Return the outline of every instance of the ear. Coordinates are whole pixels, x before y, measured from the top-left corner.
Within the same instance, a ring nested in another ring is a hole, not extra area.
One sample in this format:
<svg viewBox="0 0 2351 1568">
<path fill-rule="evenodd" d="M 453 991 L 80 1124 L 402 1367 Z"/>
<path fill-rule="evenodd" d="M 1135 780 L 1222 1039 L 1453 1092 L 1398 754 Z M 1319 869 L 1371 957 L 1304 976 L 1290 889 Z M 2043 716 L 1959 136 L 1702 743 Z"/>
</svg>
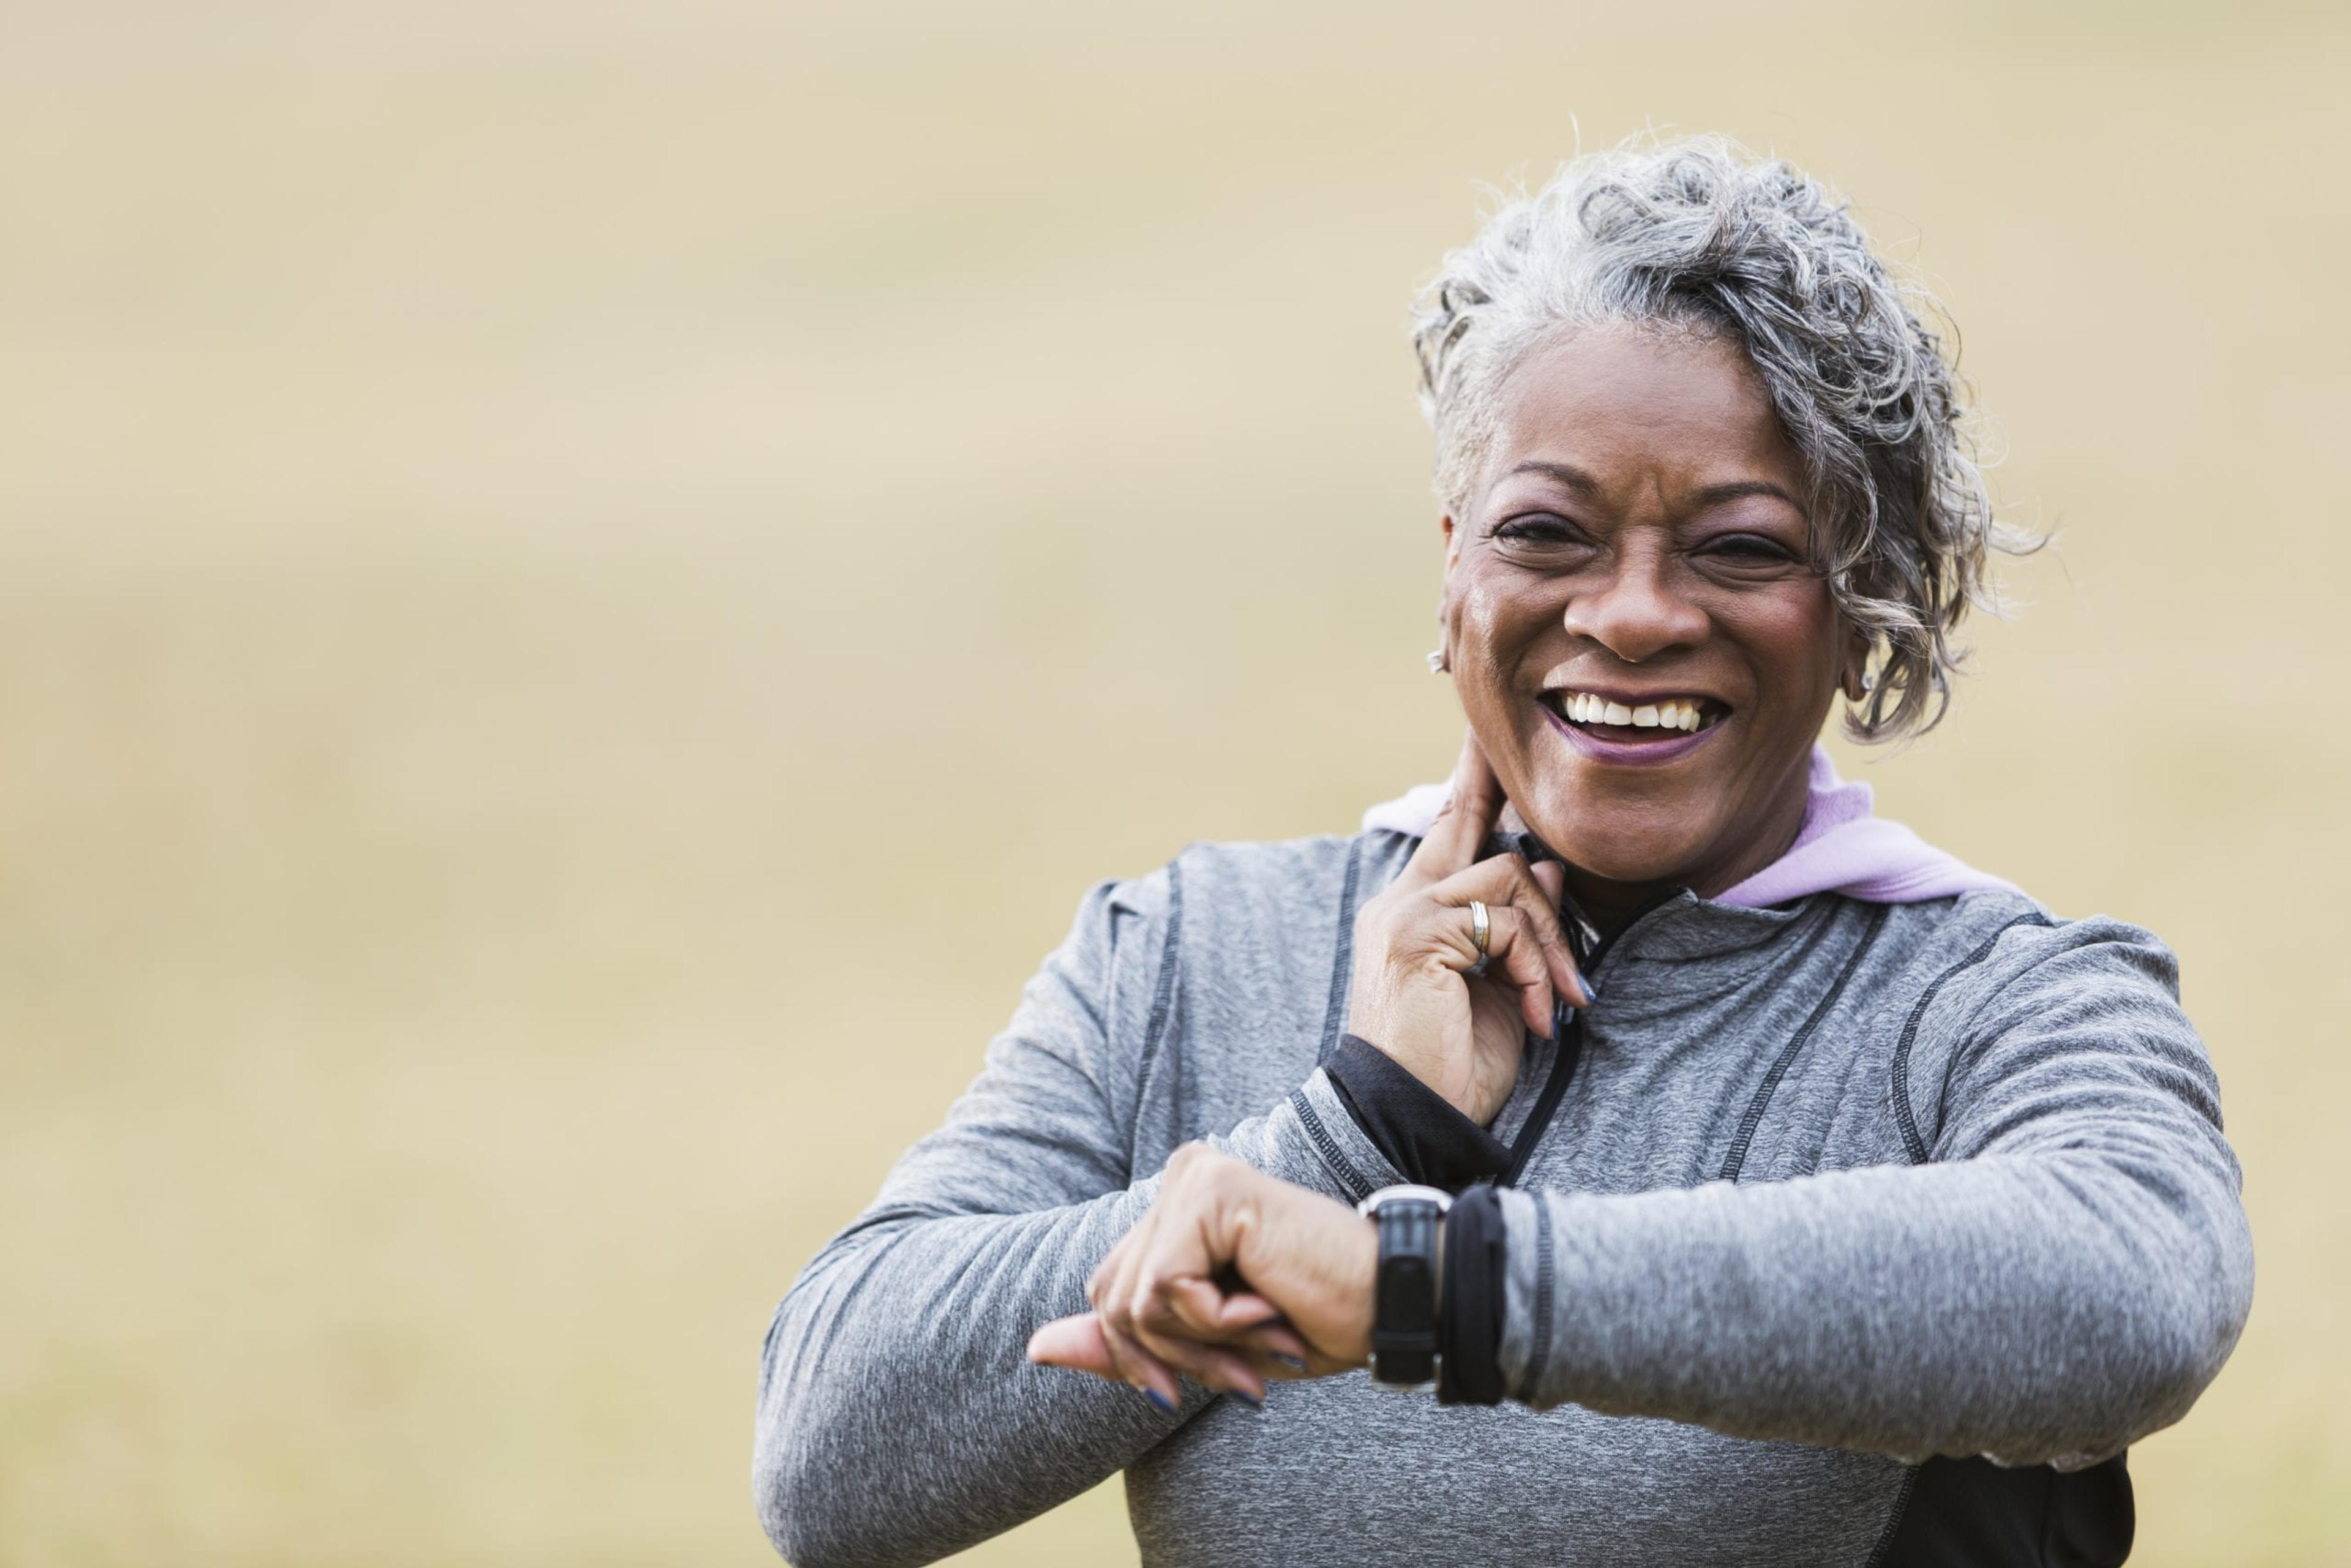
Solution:
<svg viewBox="0 0 2351 1568">
<path fill-rule="evenodd" d="M 1847 700 L 1859 705 L 1871 688 L 1866 677 L 1868 661 L 1873 649 L 1873 640 L 1859 628 L 1849 628 L 1844 641 L 1843 664 L 1840 673 L 1839 688 Z"/>
<path fill-rule="evenodd" d="M 1447 514 L 1440 517 L 1440 531 L 1444 545 L 1444 560 L 1437 616 L 1440 633 L 1440 648 L 1445 648 L 1450 633 L 1453 598 L 1452 588 L 1453 574 L 1459 559 L 1463 535 L 1451 516 Z"/>
</svg>

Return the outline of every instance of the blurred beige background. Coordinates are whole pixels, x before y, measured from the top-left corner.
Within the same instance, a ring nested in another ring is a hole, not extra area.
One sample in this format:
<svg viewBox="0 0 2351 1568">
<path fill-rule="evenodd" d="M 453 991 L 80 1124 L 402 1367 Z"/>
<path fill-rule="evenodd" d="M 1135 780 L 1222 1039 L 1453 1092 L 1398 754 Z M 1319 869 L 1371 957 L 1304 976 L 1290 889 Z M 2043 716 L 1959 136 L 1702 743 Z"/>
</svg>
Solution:
<svg viewBox="0 0 2351 1568">
<path fill-rule="evenodd" d="M 2351 30 L 2335 6 L 2029 5 L 759 5 L 717 1 L 30 5 L 0 5 L 0 1561 L 9 1564 L 761 1563 L 747 1477 L 756 1355 L 775 1298 L 958 1090 L 1091 881 L 1151 869 L 1189 840 L 1350 830 L 1363 806 L 1445 768 L 1457 735 L 1446 689 L 1425 675 L 1438 550 L 1402 322 L 1412 287 L 1473 229 L 1479 181 L 1504 181 L 1647 125 L 1727 131 L 1830 175 L 1950 303 L 1971 377 L 2007 440 L 2001 494 L 2064 542 L 2012 574 L 2024 613 L 1980 632 L 1980 674 L 1945 730 L 1867 770 L 1886 810 L 2071 914 L 2112 911 L 2166 935 L 2221 1071 L 2261 1250 L 2257 1306 L 2237 1357 L 2190 1418 L 2137 1450 L 2145 1564 L 2351 1563 L 2345 920 L 2346 457 Z M 973 1555 L 996 1563 L 1133 1561 L 1116 1483 Z"/>
</svg>

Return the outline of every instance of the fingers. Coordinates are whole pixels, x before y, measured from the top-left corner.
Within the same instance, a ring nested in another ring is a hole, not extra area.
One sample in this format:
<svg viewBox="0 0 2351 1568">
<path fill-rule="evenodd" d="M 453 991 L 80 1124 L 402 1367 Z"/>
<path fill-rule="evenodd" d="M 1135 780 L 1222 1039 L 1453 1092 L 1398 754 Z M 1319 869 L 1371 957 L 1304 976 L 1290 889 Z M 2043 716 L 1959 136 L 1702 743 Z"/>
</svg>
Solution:
<svg viewBox="0 0 2351 1568">
<path fill-rule="evenodd" d="M 1530 1030 L 1545 1037 L 1550 1033 L 1554 997 L 1561 994 L 1557 972 L 1529 919 L 1515 908 L 1502 908 L 1489 912 L 1493 926 L 1484 977 L 1516 989 L 1521 1016 Z"/>
<path fill-rule="evenodd" d="M 1087 1312 L 1050 1321 L 1033 1333 L 1027 1346 L 1027 1357 L 1035 1364 L 1059 1365 L 1105 1378 L 1114 1378 L 1113 1366 L 1098 1314 Z"/>
<path fill-rule="evenodd" d="M 1099 1326 L 1102 1356 L 1109 1371 L 1097 1374 L 1134 1387 L 1165 1413 L 1172 1413 L 1181 1405 L 1181 1387 L 1175 1371 L 1139 1343 L 1123 1306 L 1129 1301 L 1138 1259 L 1158 1228 L 1162 1211 L 1155 1202 L 1106 1256 L 1089 1279 L 1086 1289 Z"/>
<path fill-rule="evenodd" d="M 1505 801 L 1500 785 L 1473 731 L 1465 727 L 1463 745 L 1452 775 L 1450 797 L 1396 880 L 1406 886 L 1426 886 L 1473 865 Z"/>
<path fill-rule="evenodd" d="M 1167 1411 L 1180 1403 L 1179 1374 L 1259 1405 L 1263 1398 L 1264 1381 L 1247 1357 L 1187 1332 L 1171 1293 L 1176 1281 L 1188 1281 L 1221 1297 L 1207 1277 L 1228 1260 L 1216 1256 L 1207 1236 L 1216 1210 L 1215 1187 L 1224 1164 L 1201 1145 L 1186 1145 L 1171 1160 L 1153 1205 L 1096 1268 L 1086 1287 L 1100 1323 L 1101 1354 L 1114 1379 L 1131 1384 Z M 1228 1337 L 1274 1316 L 1270 1304 L 1259 1302 L 1257 1311 L 1233 1315 L 1216 1337 Z M 1195 1300 L 1191 1308 L 1224 1322 L 1223 1310 Z"/>
<path fill-rule="evenodd" d="M 1036 1364 L 1063 1366 L 1135 1388 L 1164 1414 L 1173 1414 L 1181 1406 L 1181 1387 L 1175 1372 L 1133 1341 L 1111 1328 L 1098 1312 L 1086 1312 L 1051 1321 L 1033 1333 L 1027 1348 L 1028 1358 Z"/>
<path fill-rule="evenodd" d="M 1265 1392 L 1264 1381 L 1248 1356 L 1222 1346 L 1207 1344 L 1161 1330 L 1176 1321 L 1170 1316 L 1161 1314 L 1137 1321 L 1135 1342 L 1140 1349 L 1161 1363 L 1210 1388 L 1233 1395 L 1253 1406 L 1262 1406 Z"/>
<path fill-rule="evenodd" d="M 1129 1383 L 1165 1411 L 1179 1407 L 1184 1376 L 1257 1406 L 1272 1379 L 1326 1375 L 1362 1363 L 1358 1343 L 1368 1340 L 1371 1277 L 1376 1249 L 1369 1226 L 1343 1203 L 1280 1181 L 1196 1143 L 1181 1148 L 1169 1161 L 1151 1206 L 1103 1259 L 1086 1285 L 1094 1312 L 1046 1325 L 1031 1339 L 1031 1358 Z"/>
<path fill-rule="evenodd" d="M 1550 985 L 1582 1006 L 1591 1002 L 1556 912 L 1564 891 L 1565 867 L 1551 861 L 1532 868 L 1519 855 L 1478 858 L 1506 801 L 1498 778 L 1471 730 L 1466 729 L 1453 776 L 1451 796 L 1395 883 L 1434 893 L 1441 903 L 1465 908 L 1472 896 L 1491 905 L 1507 902 L 1521 909 L 1535 927 L 1534 939 L 1545 954 Z M 1483 867 L 1494 880 L 1463 883 L 1458 879 Z M 1550 1028 L 1547 1000 L 1541 1020 L 1531 1026 L 1547 1034 Z M 1468 964 L 1477 962 L 1473 945 Z"/>
<path fill-rule="evenodd" d="M 1134 1243 L 1132 1266 L 1118 1283 L 1122 1295 L 1111 1299 L 1112 1321 L 1157 1358 L 1200 1381 L 1256 1405 L 1263 1401 L 1264 1385 L 1248 1360 L 1216 1343 L 1267 1320 L 1271 1312 L 1229 1308 L 1209 1276 L 1236 1260 L 1227 1238 L 1252 1174 L 1236 1162 L 1195 1151 L 1178 1151 L 1154 1209 L 1159 1222 Z"/>
<path fill-rule="evenodd" d="M 1487 904 L 1493 931 L 1488 945 L 1489 962 L 1501 954 L 1504 926 L 1510 927 L 1513 940 L 1529 940 L 1542 957 L 1542 972 L 1554 990 L 1580 1006 L 1589 1006 L 1592 993 L 1584 983 L 1558 913 L 1558 896 L 1546 889 L 1545 882 L 1563 880 L 1563 872 L 1552 869 L 1541 879 L 1520 854 L 1492 856 L 1427 889 L 1426 897 L 1437 910 L 1447 945 L 1468 956 L 1463 967 L 1473 966 L 1477 956 L 1467 906 L 1473 898 Z M 1542 1020 L 1532 1027 L 1549 1033 L 1548 999 Z M 1526 984 L 1526 971 L 1512 969 L 1514 982 Z"/>
<path fill-rule="evenodd" d="M 1166 1281 L 1161 1288 L 1169 1308 L 1187 1336 L 1213 1343 L 1238 1342 L 1261 1326 L 1275 1323 L 1281 1315 L 1272 1303 L 1246 1288 L 1228 1291 L 1216 1281 L 1193 1276 Z"/>
<path fill-rule="evenodd" d="M 1176 1371 L 1106 1320 L 1102 1320 L 1102 1333 L 1113 1371 L 1113 1381 L 1123 1382 L 1141 1392 L 1162 1414 L 1174 1414 L 1182 1404 L 1182 1390 Z"/>
</svg>

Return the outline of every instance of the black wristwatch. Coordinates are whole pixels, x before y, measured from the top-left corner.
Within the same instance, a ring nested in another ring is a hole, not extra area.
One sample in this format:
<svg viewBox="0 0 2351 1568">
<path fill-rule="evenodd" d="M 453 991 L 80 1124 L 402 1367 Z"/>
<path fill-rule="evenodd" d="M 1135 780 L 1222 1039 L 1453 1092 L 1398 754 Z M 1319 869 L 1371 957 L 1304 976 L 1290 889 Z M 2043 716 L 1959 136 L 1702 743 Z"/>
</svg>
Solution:
<svg viewBox="0 0 2351 1568">
<path fill-rule="evenodd" d="M 1451 1206 L 1452 1197 L 1440 1189 L 1414 1184 L 1382 1187 L 1359 1203 L 1358 1211 L 1374 1220 L 1378 1237 L 1371 1385 L 1383 1391 L 1405 1392 L 1427 1388 L 1435 1383 L 1441 1234 L 1444 1216 Z"/>
</svg>

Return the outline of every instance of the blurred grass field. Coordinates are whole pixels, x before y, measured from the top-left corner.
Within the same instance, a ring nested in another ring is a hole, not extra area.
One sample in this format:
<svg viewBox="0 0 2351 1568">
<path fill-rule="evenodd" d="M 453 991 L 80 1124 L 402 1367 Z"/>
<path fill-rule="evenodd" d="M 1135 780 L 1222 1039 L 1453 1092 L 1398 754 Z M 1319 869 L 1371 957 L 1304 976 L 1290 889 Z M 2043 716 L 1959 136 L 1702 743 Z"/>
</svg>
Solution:
<svg viewBox="0 0 2351 1568">
<path fill-rule="evenodd" d="M 1726 131 L 1826 173 L 1946 297 L 2006 447 L 2001 494 L 2063 542 L 2011 572 L 2022 615 L 1980 630 L 1979 672 L 1946 729 L 1868 769 L 1886 810 L 2070 913 L 2115 912 L 2166 936 L 2220 1071 L 2260 1247 L 2256 1312 L 2235 1359 L 2190 1418 L 2136 1450 L 2145 1564 L 2351 1563 L 2351 1217 L 2342 933 L 2351 746 L 2333 715 L 2351 568 L 2345 17 L 2295 6 L 1079 6 L 245 3 L 0 7 L 0 1564 L 761 1563 L 747 1477 L 756 1354 L 777 1295 L 959 1089 L 1090 882 L 1152 868 L 1188 841 L 1348 830 L 1364 805 L 1444 769 L 1458 733 L 1445 688 L 1425 675 L 1438 549 L 1402 321 L 1410 289 L 1474 225 L 1476 190 L 1648 125 Z M 1115 1482 L 970 1556 L 994 1563 L 1133 1561 Z"/>
</svg>

